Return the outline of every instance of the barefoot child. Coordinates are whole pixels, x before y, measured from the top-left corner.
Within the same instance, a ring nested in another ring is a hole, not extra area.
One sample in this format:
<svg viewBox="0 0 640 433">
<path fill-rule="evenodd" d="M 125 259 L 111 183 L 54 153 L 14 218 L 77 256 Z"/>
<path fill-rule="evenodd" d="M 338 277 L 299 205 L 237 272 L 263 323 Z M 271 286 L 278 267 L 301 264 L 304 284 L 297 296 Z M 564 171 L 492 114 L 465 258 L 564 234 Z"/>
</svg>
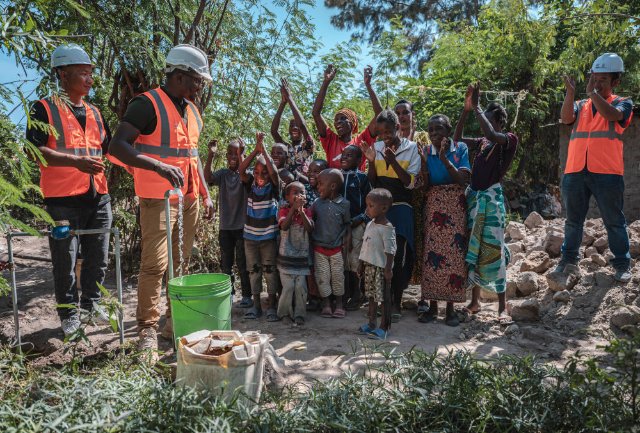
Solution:
<svg viewBox="0 0 640 433">
<path fill-rule="evenodd" d="M 245 314 L 245 319 L 256 319 L 262 315 L 260 296 L 263 273 L 267 284 L 268 300 L 267 321 L 277 321 L 276 302 L 276 295 L 279 283 L 276 265 L 278 228 L 277 221 L 277 203 L 280 193 L 280 182 L 275 164 L 266 150 L 263 143 L 265 134 L 259 131 L 256 135 L 256 147 L 244 161 L 239 153 L 240 164 L 239 171 L 243 183 L 250 186 L 247 207 L 247 216 L 244 228 L 244 238 L 247 267 L 249 274 L 254 305 Z M 248 166 L 255 159 L 253 175 L 247 173 Z"/>
<path fill-rule="evenodd" d="M 507 112 L 500 104 L 493 102 L 483 111 L 479 104 L 479 84 L 468 87 L 463 111 L 455 131 L 454 140 L 459 139 L 470 147 L 478 149 L 471 173 L 471 183 L 467 191 L 467 204 L 468 226 L 470 233 L 469 243 L 466 259 L 469 270 L 469 282 L 473 285 L 471 302 L 466 308 L 466 312 L 473 314 L 480 311 L 479 297 L 480 287 L 498 294 L 499 303 L 498 312 L 500 322 L 507 323 L 511 321 L 506 309 L 506 269 L 509 259 L 509 251 L 506 247 L 504 240 L 506 213 L 502 188 L 500 181 L 507 172 L 513 160 L 519 139 L 512 133 L 502 131 L 507 123 Z M 473 111 L 485 136 L 481 138 L 461 138 L 466 118 Z"/>
<path fill-rule="evenodd" d="M 346 302 L 345 309 L 354 311 L 359 309 L 361 302 L 360 280 L 357 273 L 359 262 L 359 257 L 365 226 L 370 220 L 365 213 L 367 195 L 372 189 L 367 174 L 357 170 L 363 155 L 360 147 L 351 144 L 343 150 L 341 160 L 341 166 L 344 179 L 344 184 L 342 195 L 349 201 L 351 220 L 351 243 L 348 249 L 345 267 L 345 298 Z"/>
<path fill-rule="evenodd" d="M 277 314 L 280 319 L 288 315 L 298 326 L 304 325 L 307 297 L 307 291 L 306 276 L 310 275 L 309 235 L 313 230 L 314 223 L 311 219 L 312 215 L 310 210 L 304 208 L 305 200 L 305 190 L 302 183 L 296 181 L 287 185 L 284 190 L 284 195 L 289 206 L 279 209 L 278 216 L 281 237 L 277 262 L 282 286 L 282 291 L 279 301 Z"/>
<path fill-rule="evenodd" d="M 388 190 L 381 188 L 375 188 L 366 196 L 366 213 L 371 219 L 365 230 L 361 252 L 359 257 L 360 261 L 358 274 L 365 279 L 366 296 L 369 300 L 368 317 L 370 322 L 358 328 L 361 333 L 377 339 L 385 339 L 391 324 L 390 312 L 391 292 L 390 287 L 395 253 L 397 248 L 395 230 L 393 226 L 386 217 L 386 213 L 391 207 L 393 203 L 393 198 Z M 385 303 L 382 309 L 381 326 L 377 328 L 377 308 L 379 303 Z"/>
<path fill-rule="evenodd" d="M 345 318 L 345 311 L 343 306 L 344 284 L 344 261 L 343 252 L 349 244 L 349 228 L 350 224 L 349 203 L 340 193 L 344 178 L 338 169 L 325 169 L 318 177 L 318 187 L 319 197 L 313 204 L 311 208 L 315 224 L 313 233 L 315 277 L 320 294 L 323 300 L 322 317 Z M 332 311 L 330 300 L 332 293 L 335 297 L 335 310 Z"/>
<path fill-rule="evenodd" d="M 218 200 L 219 222 L 219 242 L 221 253 L 221 269 L 223 273 L 230 275 L 232 283 L 234 283 L 233 266 L 235 261 L 240 278 L 242 299 L 238 305 L 242 308 L 249 308 L 253 306 L 249 276 L 246 265 L 243 231 L 246 218 L 246 207 L 248 192 L 247 186 L 241 181 L 241 177 L 238 171 L 240 158 L 244 153 L 244 143 L 240 140 L 232 140 L 228 145 L 226 151 L 227 166 L 212 173 L 212 163 L 217 152 L 217 142 L 212 140 L 204 170 L 205 179 L 209 185 L 219 187 Z"/>
</svg>

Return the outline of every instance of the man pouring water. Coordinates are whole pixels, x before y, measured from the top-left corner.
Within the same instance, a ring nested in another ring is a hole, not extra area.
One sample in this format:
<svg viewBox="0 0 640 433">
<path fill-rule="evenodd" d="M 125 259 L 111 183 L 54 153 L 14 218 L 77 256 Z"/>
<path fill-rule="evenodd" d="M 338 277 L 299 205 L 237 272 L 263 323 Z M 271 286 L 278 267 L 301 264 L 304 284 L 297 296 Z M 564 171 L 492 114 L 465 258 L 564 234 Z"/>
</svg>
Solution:
<svg viewBox="0 0 640 433">
<path fill-rule="evenodd" d="M 203 125 L 199 111 L 193 102 L 189 100 L 201 90 L 205 81 L 211 81 L 207 56 L 203 51 L 191 45 L 181 44 L 171 49 L 166 58 L 166 77 L 165 84 L 142 94 L 131 100 L 111 142 L 112 153 L 130 167 L 133 175 L 136 195 L 140 198 L 141 259 L 138 283 L 138 303 L 136 315 L 139 335 L 138 349 L 142 351 L 149 351 L 155 360 L 158 346 L 156 332 L 160 318 L 160 300 L 163 277 L 168 267 L 168 257 L 164 198 L 167 190 L 178 189 L 182 195 L 182 255 L 179 250 L 178 227 L 179 200 L 177 194 L 172 196 L 171 203 L 172 247 L 173 267 L 177 274 L 186 269 L 194 240 L 199 210 L 199 196 L 203 200 L 205 218 L 213 217 L 213 205 L 207 189 L 198 155 L 198 139 Z M 169 307 L 166 314 L 167 320 L 161 335 L 172 339 L 172 323 Z M 179 262 L 181 255 L 184 259 L 183 263 Z"/>
</svg>

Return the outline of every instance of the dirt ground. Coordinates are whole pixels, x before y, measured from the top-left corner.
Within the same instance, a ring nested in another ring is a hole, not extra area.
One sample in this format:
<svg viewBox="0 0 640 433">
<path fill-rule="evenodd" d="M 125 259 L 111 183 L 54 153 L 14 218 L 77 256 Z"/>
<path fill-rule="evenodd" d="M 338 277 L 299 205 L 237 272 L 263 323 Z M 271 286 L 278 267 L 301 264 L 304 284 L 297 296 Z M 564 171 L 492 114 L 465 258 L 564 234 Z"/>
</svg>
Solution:
<svg viewBox="0 0 640 433">
<path fill-rule="evenodd" d="M 456 328 L 446 326 L 441 317 L 437 322 L 426 324 L 418 322 L 415 309 L 405 309 L 399 323 L 393 325 L 387 342 L 381 344 L 383 348 L 405 351 L 415 347 L 428 351 L 468 350 L 479 357 L 490 357 L 502 354 L 532 354 L 549 361 L 561 363 L 577 351 L 590 354 L 598 351 L 597 346 L 606 342 L 607 335 L 574 331 L 584 326 L 558 327 L 543 321 L 528 323 L 523 322 L 511 327 L 498 324 L 495 319 L 497 303 L 483 303 L 481 312 L 475 319 Z M 357 327 L 366 322 L 366 308 L 350 313 L 343 319 L 328 319 L 319 317 L 318 313 L 309 313 L 305 327 L 295 327 L 288 321 L 269 323 L 262 318 L 256 321 L 244 320 L 242 316 L 244 310 L 233 308 L 232 328 L 242 331 L 254 330 L 271 335 L 271 343 L 279 357 L 280 372 L 277 376 L 289 383 L 304 380 L 327 378 L 359 364 L 374 345 L 379 344 L 356 334 Z M 36 354 L 32 362 L 37 365 L 59 365 L 69 360 L 70 354 L 64 354 L 63 334 L 56 314 L 50 263 L 46 262 L 17 258 L 16 276 L 17 280 L 20 325 L 24 350 Z M 131 346 L 136 336 L 135 327 L 136 285 L 129 275 L 123 283 L 125 314 L 124 324 L 126 344 Z M 83 349 L 83 354 L 90 355 L 115 350 L 119 347 L 118 335 L 105 328 L 90 327 L 87 331 L 92 346 Z M 0 343 L 7 344 L 13 342 L 15 330 L 10 296 L 0 297 Z M 47 258 L 49 254 L 47 239 L 18 238 L 13 241 L 16 255 L 27 255 Z M 165 353 L 163 360 L 167 362 L 176 361 L 170 342 L 159 337 L 160 347 Z M 404 304 L 414 308 L 419 295 L 418 286 L 408 289 Z M 115 283 L 111 271 L 105 285 L 115 294 Z M 0 243 L 1 259 L 6 260 L 6 242 Z M 588 327 L 589 317 L 582 317 L 584 324 Z M 8 279 L 6 270 L 3 275 Z"/>
</svg>

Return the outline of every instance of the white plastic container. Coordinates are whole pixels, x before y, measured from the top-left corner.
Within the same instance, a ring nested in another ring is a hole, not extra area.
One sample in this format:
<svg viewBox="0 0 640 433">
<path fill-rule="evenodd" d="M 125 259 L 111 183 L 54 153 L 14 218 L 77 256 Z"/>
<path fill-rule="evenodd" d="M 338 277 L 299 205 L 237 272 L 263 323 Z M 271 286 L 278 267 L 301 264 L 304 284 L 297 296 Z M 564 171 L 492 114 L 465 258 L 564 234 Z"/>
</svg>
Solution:
<svg viewBox="0 0 640 433">
<path fill-rule="evenodd" d="M 201 330 L 188 335 L 181 338 L 178 344 L 176 381 L 177 385 L 209 390 L 213 392 L 222 392 L 223 398 L 228 399 L 238 391 L 245 394 L 249 399 L 255 402 L 259 401 L 263 383 L 262 377 L 264 369 L 265 351 L 268 346 L 268 336 L 254 332 L 242 333 L 238 331 L 215 331 Z M 196 353 L 190 346 L 208 337 L 216 337 L 223 340 L 234 340 L 242 343 L 233 347 L 231 351 L 218 356 Z"/>
</svg>

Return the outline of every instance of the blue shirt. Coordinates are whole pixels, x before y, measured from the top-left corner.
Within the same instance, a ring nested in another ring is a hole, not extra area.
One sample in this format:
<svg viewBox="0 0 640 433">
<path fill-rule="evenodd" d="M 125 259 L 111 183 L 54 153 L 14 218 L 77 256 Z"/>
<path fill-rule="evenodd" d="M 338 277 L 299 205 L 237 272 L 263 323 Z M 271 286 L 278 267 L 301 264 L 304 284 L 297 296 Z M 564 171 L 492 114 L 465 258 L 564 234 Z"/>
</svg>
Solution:
<svg viewBox="0 0 640 433">
<path fill-rule="evenodd" d="M 445 185 L 454 183 L 445 166 L 440 159 L 437 149 L 433 145 L 429 145 L 426 150 L 427 156 L 427 166 L 429 174 L 429 183 L 432 185 Z M 446 155 L 448 160 L 458 169 L 465 169 L 471 172 L 471 168 L 468 155 L 468 150 L 467 145 L 461 142 L 455 143 L 450 139 L 450 147 Z"/>
</svg>

